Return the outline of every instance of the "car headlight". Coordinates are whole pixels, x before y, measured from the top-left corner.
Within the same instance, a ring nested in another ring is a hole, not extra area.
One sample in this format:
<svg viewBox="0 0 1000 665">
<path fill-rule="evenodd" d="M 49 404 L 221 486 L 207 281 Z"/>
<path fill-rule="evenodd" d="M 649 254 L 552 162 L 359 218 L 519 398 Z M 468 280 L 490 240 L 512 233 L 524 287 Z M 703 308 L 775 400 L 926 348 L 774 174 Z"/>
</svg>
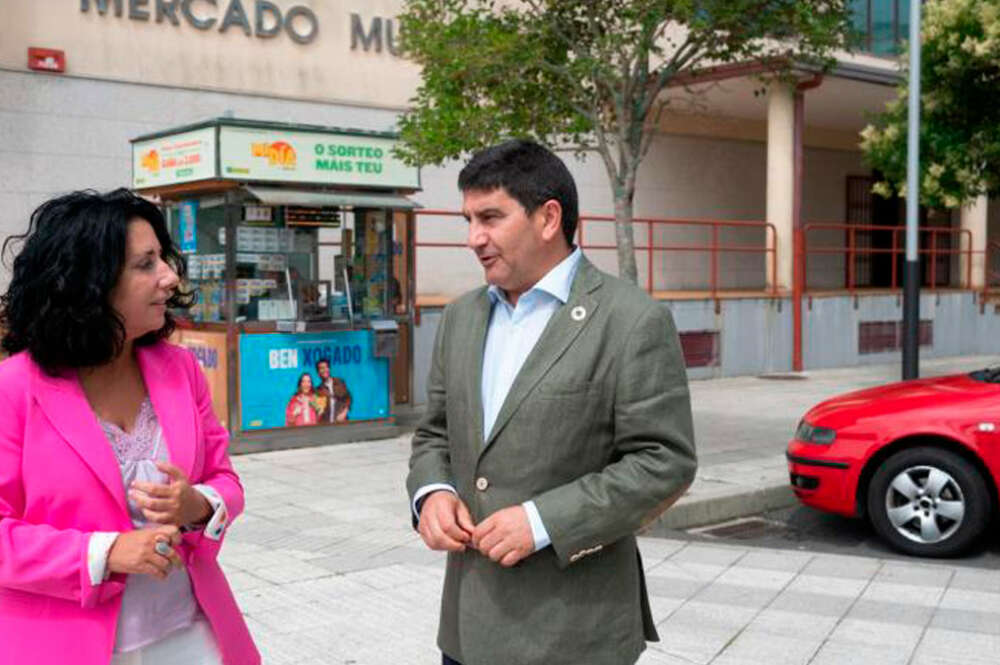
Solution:
<svg viewBox="0 0 1000 665">
<path fill-rule="evenodd" d="M 823 445 L 830 445 L 835 441 L 836 435 L 836 431 L 832 429 L 823 427 L 816 427 L 803 420 L 800 423 L 796 431 L 795 438 L 804 442 Z"/>
</svg>

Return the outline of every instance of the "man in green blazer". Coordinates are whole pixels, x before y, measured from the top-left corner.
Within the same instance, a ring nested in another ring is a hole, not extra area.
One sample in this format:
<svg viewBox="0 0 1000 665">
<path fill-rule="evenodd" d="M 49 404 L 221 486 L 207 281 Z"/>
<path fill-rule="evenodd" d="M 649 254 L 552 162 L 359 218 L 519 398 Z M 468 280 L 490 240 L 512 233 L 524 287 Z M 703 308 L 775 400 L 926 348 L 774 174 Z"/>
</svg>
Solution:
<svg viewBox="0 0 1000 665">
<path fill-rule="evenodd" d="M 647 642 L 658 639 L 650 611 L 635 533 L 677 499 L 692 481 L 696 466 L 690 403 L 684 363 L 670 311 L 633 285 L 598 271 L 572 244 L 578 218 L 577 193 L 572 177 L 560 159 L 534 142 L 515 140 L 478 152 L 459 175 L 470 246 L 483 266 L 488 284 L 459 298 L 445 309 L 438 328 L 428 382 L 428 409 L 414 436 L 407 484 L 418 531 L 429 548 L 448 552 L 438 639 L 445 665 L 634 664 Z"/>
</svg>

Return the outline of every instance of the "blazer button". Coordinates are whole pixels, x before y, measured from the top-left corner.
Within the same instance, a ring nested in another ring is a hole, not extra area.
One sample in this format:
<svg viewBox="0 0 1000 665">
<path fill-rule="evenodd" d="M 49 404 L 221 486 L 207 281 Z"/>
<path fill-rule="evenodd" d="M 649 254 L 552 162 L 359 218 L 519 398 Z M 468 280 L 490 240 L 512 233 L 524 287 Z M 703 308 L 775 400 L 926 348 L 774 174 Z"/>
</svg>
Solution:
<svg viewBox="0 0 1000 665">
<path fill-rule="evenodd" d="M 486 477 L 479 477 L 476 481 L 476 486 L 477 490 L 482 491 L 486 491 L 489 486 L 489 482 Z"/>
</svg>

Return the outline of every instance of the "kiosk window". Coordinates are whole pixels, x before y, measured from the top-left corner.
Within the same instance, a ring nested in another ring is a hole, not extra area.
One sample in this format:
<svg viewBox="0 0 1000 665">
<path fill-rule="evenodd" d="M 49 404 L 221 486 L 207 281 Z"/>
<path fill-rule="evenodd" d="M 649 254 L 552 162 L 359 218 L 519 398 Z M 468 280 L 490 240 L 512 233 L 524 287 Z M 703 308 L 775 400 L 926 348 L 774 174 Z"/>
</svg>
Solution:
<svg viewBox="0 0 1000 665">
<path fill-rule="evenodd" d="M 392 212 L 384 209 L 359 209 L 339 211 L 323 208 L 247 205 L 236 229 L 236 314 L 239 321 L 376 319 L 397 312 L 406 295 L 394 270 L 394 228 Z M 219 322 L 226 320 L 225 205 L 204 200 L 196 203 L 184 202 L 170 209 L 171 231 L 188 260 L 188 279 L 200 294 L 189 315 L 196 321 Z"/>
</svg>

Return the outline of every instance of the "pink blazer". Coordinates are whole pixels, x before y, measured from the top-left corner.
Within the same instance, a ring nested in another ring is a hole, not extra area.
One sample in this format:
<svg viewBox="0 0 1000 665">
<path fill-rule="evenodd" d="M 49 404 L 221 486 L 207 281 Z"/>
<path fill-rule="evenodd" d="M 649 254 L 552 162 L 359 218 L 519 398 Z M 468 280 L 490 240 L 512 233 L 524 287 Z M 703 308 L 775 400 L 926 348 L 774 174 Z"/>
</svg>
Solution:
<svg viewBox="0 0 1000 665">
<path fill-rule="evenodd" d="M 88 536 L 94 531 L 126 531 L 132 529 L 117 461 L 73 371 L 57 377 L 47 376 L 25 351 L 0 362 L 0 663 L 109 665 L 125 577 L 117 574 L 97 586 L 90 585 L 87 564 Z M 172 462 L 186 472 L 192 483 L 208 483 L 223 496 L 231 521 L 244 509 L 244 492 L 227 456 L 228 435 L 213 413 L 207 383 L 193 355 L 183 348 L 162 342 L 136 350 L 141 371 L 168 445 Z M 213 629 L 226 665 L 258 665 L 260 657 L 216 558 L 222 541 L 212 541 L 199 532 L 187 533 L 177 551 L 185 562 L 197 600 Z"/>
</svg>

